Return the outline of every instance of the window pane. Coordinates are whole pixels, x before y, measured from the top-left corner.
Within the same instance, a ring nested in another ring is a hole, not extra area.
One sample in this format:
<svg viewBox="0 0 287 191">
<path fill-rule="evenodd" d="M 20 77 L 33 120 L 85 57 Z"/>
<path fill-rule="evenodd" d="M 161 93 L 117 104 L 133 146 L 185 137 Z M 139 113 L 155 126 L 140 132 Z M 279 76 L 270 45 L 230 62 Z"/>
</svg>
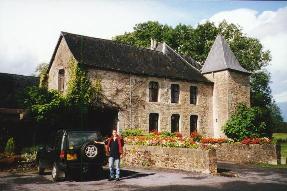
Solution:
<svg viewBox="0 0 287 191">
<path fill-rule="evenodd" d="M 179 93 L 180 89 L 178 84 L 171 84 L 171 103 L 178 103 L 179 101 Z"/>
<path fill-rule="evenodd" d="M 195 86 L 191 86 L 190 89 L 190 104 L 196 104 L 197 100 L 197 87 Z"/>
<path fill-rule="evenodd" d="M 196 115 L 191 115 L 190 118 L 190 133 L 198 131 L 197 130 L 197 124 L 198 116 Z"/>
<path fill-rule="evenodd" d="M 156 131 L 158 131 L 158 124 L 159 114 L 157 113 L 150 113 L 149 116 L 149 132 Z"/>
<path fill-rule="evenodd" d="M 153 82 L 152 80 L 149 84 L 149 101 L 152 102 L 157 102 L 158 100 L 158 96 L 159 86 L 158 82 Z"/>
<path fill-rule="evenodd" d="M 179 123 L 180 115 L 178 114 L 173 114 L 171 117 L 171 131 L 172 133 L 177 132 L 179 132 Z"/>
</svg>

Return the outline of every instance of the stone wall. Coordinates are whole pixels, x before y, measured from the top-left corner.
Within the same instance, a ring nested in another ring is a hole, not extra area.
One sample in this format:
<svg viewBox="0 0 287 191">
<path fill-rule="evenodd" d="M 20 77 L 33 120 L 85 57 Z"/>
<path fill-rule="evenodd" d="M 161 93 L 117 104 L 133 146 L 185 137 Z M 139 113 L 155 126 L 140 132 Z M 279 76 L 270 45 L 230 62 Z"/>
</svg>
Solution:
<svg viewBox="0 0 287 191">
<path fill-rule="evenodd" d="M 190 115 L 198 115 L 198 132 L 204 135 L 213 136 L 212 115 L 212 91 L 213 87 L 212 84 L 195 83 L 161 78 L 142 76 L 138 76 L 116 72 L 92 69 L 90 69 L 88 75 L 92 82 L 97 80 L 101 81 L 102 88 L 106 103 L 111 103 L 120 108 L 118 115 L 118 129 L 135 128 L 139 128 L 148 131 L 149 129 L 149 113 L 159 113 L 159 131 L 171 131 L 171 114 L 180 114 L 180 124 L 179 131 L 184 135 L 190 135 Z M 158 102 L 149 102 L 149 81 L 155 81 L 159 83 L 159 97 Z M 173 82 L 180 85 L 180 92 L 179 103 L 171 103 L 170 98 L 170 87 Z M 198 99 L 196 105 L 190 104 L 190 86 L 192 85 L 198 87 Z"/>
<path fill-rule="evenodd" d="M 195 149 L 189 148 L 170 148 L 155 146 L 143 146 L 129 145 L 125 145 L 124 149 L 124 153 L 122 157 L 122 162 L 124 166 L 139 167 L 151 168 L 155 167 L 158 168 L 175 169 L 198 172 L 207 173 L 211 173 L 213 174 L 217 172 L 216 153 L 214 149 L 205 150 L 199 148 Z"/>
<path fill-rule="evenodd" d="M 67 89 L 67 87 L 69 79 L 69 61 L 74 58 L 70 51 L 68 46 L 64 38 L 62 38 L 59 44 L 58 51 L 57 51 L 50 69 L 49 71 L 48 84 L 48 89 L 51 89 L 58 90 L 58 77 L 59 71 L 60 69 L 64 69 L 65 73 L 64 89 L 64 93 Z"/>
<path fill-rule="evenodd" d="M 230 71 L 229 74 L 229 94 L 228 98 L 229 116 L 236 111 L 236 108 L 239 103 L 243 103 L 247 105 L 248 106 L 250 106 L 250 83 L 249 76 L 245 74 L 237 72 L 234 72 Z"/>
<path fill-rule="evenodd" d="M 261 145 L 257 144 L 253 144 L 247 145 L 238 143 L 232 144 L 225 143 L 220 145 L 219 144 L 216 148 L 217 161 L 223 161 L 239 163 L 264 163 L 277 164 L 277 152 L 276 145 L 272 144 L 263 144 Z"/>
</svg>

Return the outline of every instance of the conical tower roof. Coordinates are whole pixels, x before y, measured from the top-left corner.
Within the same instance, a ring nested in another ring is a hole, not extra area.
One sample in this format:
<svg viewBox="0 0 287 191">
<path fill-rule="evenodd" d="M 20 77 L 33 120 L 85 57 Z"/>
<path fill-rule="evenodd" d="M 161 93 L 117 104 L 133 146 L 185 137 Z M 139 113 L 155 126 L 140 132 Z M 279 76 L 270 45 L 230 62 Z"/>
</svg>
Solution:
<svg viewBox="0 0 287 191">
<path fill-rule="evenodd" d="M 225 70 L 233 70 L 249 74 L 251 73 L 249 72 L 240 65 L 234 54 L 231 50 L 229 46 L 223 37 L 224 36 L 218 35 L 216 38 L 214 43 L 203 66 L 201 71 L 203 74 L 213 72 Z"/>
</svg>

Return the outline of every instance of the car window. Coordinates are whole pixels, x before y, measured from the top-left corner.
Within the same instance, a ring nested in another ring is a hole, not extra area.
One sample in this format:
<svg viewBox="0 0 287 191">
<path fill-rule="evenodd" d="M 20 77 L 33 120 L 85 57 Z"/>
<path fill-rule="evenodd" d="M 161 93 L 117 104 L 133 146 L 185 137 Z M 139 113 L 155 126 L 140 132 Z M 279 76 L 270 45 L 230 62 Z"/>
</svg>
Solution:
<svg viewBox="0 0 287 191">
<path fill-rule="evenodd" d="M 101 140 L 102 138 L 100 134 L 96 132 L 72 132 L 68 134 L 68 140 L 69 148 L 75 146 L 80 146 L 84 143 L 90 141 Z"/>
</svg>

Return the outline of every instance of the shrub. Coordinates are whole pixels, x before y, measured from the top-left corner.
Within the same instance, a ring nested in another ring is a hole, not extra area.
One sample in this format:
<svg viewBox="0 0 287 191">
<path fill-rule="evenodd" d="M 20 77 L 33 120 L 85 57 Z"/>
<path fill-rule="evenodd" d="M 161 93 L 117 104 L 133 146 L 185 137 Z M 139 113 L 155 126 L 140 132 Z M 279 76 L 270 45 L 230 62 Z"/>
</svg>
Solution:
<svg viewBox="0 0 287 191">
<path fill-rule="evenodd" d="M 156 135 L 152 136 L 129 136 L 124 138 L 126 144 L 131 145 L 136 145 L 155 146 L 170 147 L 189 148 L 197 148 L 197 144 L 190 138 L 176 137 L 177 136 L 169 137 L 164 137 Z"/>
<path fill-rule="evenodd" d="M 202 137 L 199 133 L 195 132 L 192 132 L 190 136 L 193 140 L 193 141 L 198 142 L 200 142 L 202 138 Z"/>
<path fill-rule="evenodd" d="M 36 159 L 38 148 L 38 146 L 34 146 L 32 147 L 27 147 L 22 149 L 21 153 L 21 157 L 22 157 L 24 162 L 34 162 Z"/>
<path fill-rule="evenodd" d="M 240 141 L 247 137 L 257 138 L 258 137 L 264 137 L 268 136 L 268 130 L 265 123 L 260 120 L 264 117 L 262 117 L 262 113 L 260 109 L 256 107 L 249 108 L 246 106 L 242 104 L 240 104 L 237 108 L 236 112 L 235 112 L 227 122 L 224 127 L 224 132 L 228 137 L 233 139 L 236 141 Z"/>
<path fill-rule="evenodd" d="M 13 138 L 9 138 L 6 144 L 5 151 L 5 153 L 9 154 L 13 154 L 15 149 L 15 142 Z"/>
<path fill-rule="evenodd" d="M 168 131 L 164 131 L 160 133 L 160 136 L 163 137 L 174 137 L 175 135 L 175 133 L 167 132 Z"/>
<path fill-rule="evenodd" d="M 132 129 L 128 129 L 124 130 L 121 134 L 122 137 L 135 136 L 141 136 L 145 134 L 143 130 L 141 129 L 136 128 Z"/>
<path fill-rule="evenodd" d="M 30 147 L 26 147 L 21 150 L 21 154 L 25 154 L 26 153 L 31 154 L 38 151 L 38 150 L 40 146 L 34 146 Z"/>
</svg>

